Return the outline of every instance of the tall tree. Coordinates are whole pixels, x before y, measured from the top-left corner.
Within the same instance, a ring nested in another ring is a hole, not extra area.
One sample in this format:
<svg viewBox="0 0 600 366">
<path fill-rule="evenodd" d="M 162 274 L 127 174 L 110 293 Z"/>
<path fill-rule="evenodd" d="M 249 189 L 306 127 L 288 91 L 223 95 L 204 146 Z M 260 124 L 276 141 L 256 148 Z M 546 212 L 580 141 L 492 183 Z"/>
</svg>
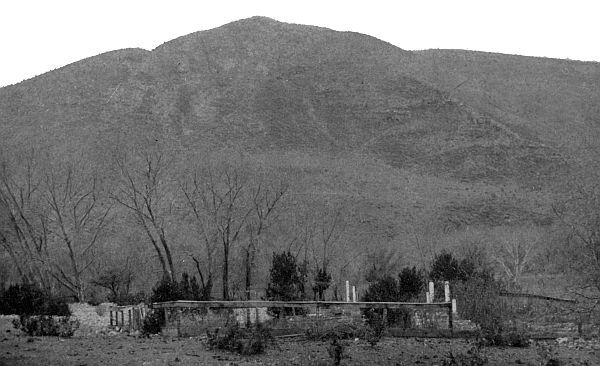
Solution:
<svg viewBox="0 0 600 366">
<path fill-rule="evenodd" d="M 38 162 L 38 154 L 32 150 L 23 154 L 16 154 L 11 160 L 7 157 L 2 161 L 0 169 L 0 244 L 9 255 L 20 277 L 26 282 L 35 283 L 42 288 L 49 290 L 51 286 L 50 276 L 45 260 L 48 256 L 48 245 L 47 216 L 42 203 L 41 194 L 42 176 Z"/>
<path fill-rule="evenodd" d="M 170 244 L 167 238 L 166 229 L 167 219 L 173 208 L 173 190 L 170 186 L 167 171 L 167 160 L 164 154 L 160 150 L 139 152 L 128 159 L 124 157 L 116 157 L 115 162 L 118 169 L 118 183 L 111 197 L 121 205 L 129 210 L 146 235 L 155 251 L 160 262 L 164 275 L 173 282 L 176 273 Z"/>
<path fill-rule="evenodd" d="M 600 274 L 600 186 L 596 179 L 592 182 L 584 180 L 572 185 L 567 196 L 553 205 L 554 213 L 566 229 L 568 246 L 565 250 L 571 269 L 578 273 L 584 281 L 581 290 L 592 288 L 596 293 L 595 297 L 600 298 Z"/>
<path fill-rule="evenodd" d="M 61 248 L 65 252 L 69 264 L 67 271 L 55 260 L 50 260 L 53 277 L 60 283 L 76 295 L 79 301 L 84 301 L 86 283 L 84 279 L 84 275 L 96 258 L 94 250 L 98 245 L 110 220 L 109 214 L 113 205 L 108 200 L 97 175 L 93 172 L 89 174 L 75 164 L 65 164 L 54 167 L 44 175 L 43 196 L 47 205 L 47 231 L 56 248 Z"/>
</svg>

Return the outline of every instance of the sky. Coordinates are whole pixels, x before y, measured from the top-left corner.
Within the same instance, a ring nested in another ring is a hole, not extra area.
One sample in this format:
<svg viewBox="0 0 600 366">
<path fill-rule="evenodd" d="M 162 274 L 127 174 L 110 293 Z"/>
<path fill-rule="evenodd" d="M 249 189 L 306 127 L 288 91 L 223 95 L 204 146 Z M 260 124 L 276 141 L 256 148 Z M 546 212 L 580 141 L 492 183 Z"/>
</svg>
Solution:
<svg viewBox="0 0 600 366">
<path fill-rule="evenodd" d="M 6 86 L 82 59 L 116 49 L 138 47 L 150 50 L 167 41 L 194 32 L 214 28 L 232 21 L 257 15 L 269 17 L 284 22 L 315 25 L 342 31 L 352 31 L 371 35 L 407 50 L 439 49 L 463 49 L 588 61 L 600 61 L 600 23 L 597 0 L 544 1 L 532 0 L 492 0 L 332 1 L 323 0 L 281 1 L 200 1 L 171 0 L 167 1 L 109 0 L 98 1 L 78 0 L 3 0 L 0 4 L 0 86 Z"/>
</svg>

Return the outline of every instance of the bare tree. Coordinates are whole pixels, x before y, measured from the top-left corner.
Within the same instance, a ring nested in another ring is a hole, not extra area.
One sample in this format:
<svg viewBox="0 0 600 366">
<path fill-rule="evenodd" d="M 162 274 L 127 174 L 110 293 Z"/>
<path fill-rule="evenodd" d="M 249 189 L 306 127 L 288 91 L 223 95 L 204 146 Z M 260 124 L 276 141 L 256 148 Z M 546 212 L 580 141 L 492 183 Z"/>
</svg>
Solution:
<svg viewBox="0 0 600 366">
<path fill-rule="evenodd" d="M 119 178 L 116 190 L 112 195 L 112 199 L 130 211 L 148 238 L 156 252 L 165 276 L 171 280 L 175 280 L 175 269 L 171 250 L 166 233 L 166 219 L 171 212 L 173 207 L 172 191 L 168 187 L 165 156 L 161 151 L 138 153 L 128 161 L 124 158 L 116 158 L 115 162 L 118 169 Z"/>
<path fill-rule="evenodd" d="M 43 183 L 43 196 L 47 209 L 46 231 L 56 250 L 63 249 L 66 253 L 68 264 L 65 269 L 56 256 L 49 257 L 47 262 L 51 269 L 52 276 L 61 284 L 75 294 L 79 301 L 84 301 L 86 283 L 83 276 L 97 257 L 94 252 L 110 220 L 109 215 L 112 207 L 101 187 L 101 183 L 95 173 L 88 174 L 74 164 L 68 164 L 63 167 L 57 166 L 46 173 Z"/>
<path fill-rule="evenodd" d="M 600 291 L 600 185 L 595 183 L 579 183 L 573 186 L 568 197 L 553 205 L 553 210 L 556 216 L 567 230 L 568 249 L 566 253 L 569 258 L 569 265 L 582 276 L 586 284 L 582 287 L 595 289 L 596 292 Z"/>
<path fill-rule="evenodd" d="M 520 230 L 515 229 L 510 233 L 506 233 L 499 238 L 492 251 L 492 258 L 504 271 L 506 275 L 514 284 L 519 285 L 522 275 L 530 264 L 534 256 L 539 239 L 534 235 L 531 234 L 526 227 Z"/>
<path fill-rule="evenodd" d="M 207 259 L 206 272 L 206 280 L 201 267 L 201 260 L 193 254 L 189 253 L 195 264 L 202 286 L 204 293 L 210 295 L 213 286 L 214 264 L 214 257 L 218 242 L 218 231 L 212 225 L 214 221 L 205 209 L 207 197 L 205 182 L 200 176 L 197 170 L 185 178 L 180 184 L 180 188 L 184 195 L 186 204 L 194 220 L 196 229 L 201 239 Z"/>
<path fill-rule="evenodd" d="M 254 208 L 249 203 L 246 196 L 248 192 L 248 175 L 241 168 L 230 165 L 226 165 L 218 169 L 209 168 L 205 173 L 201 188 L 197 192 L 199 200 L 208 220 L 208 224 L 212 227 L 216 234 L 217 240 L 220 244 L 222 249 L 222 296 L 225 301 L 230 298 L 229 279 L 229 269 L 232 249 L 241 239 L 246 223 Z"/>
<path fill-rule="evenodd" d="M 50 276 L 45 264 L 48 256 L 48 238 L 46 213 L 41 205 L 41 181 L 35 151 L 32 150 L 10 165 L 8 161 L 2 162 L 0 173 L 0 213 L 2 217 L 0 229 L 0 243 L 2 247 L 9 255 L 20 277 L 26 282 L 35 283 L 41 287 L 49 290 L 51 286 Z"/>
<path fill-rule="evenodd" d="M 261 247 L 263 236 L 275 219 L 275 214 L 276 210 L 289 187 L 288 183 L 284 181 L 280 181 L 271 185 L 267 181 L 261 179 L 256 183 L 250 196 L 252 199 L 251 205 L 252 209 L 252 213 L 249 218 L 246 227 L 246 232 L 248 236 L 246 246 L 244 247 L 245 287 L 246 296 L 249 301 L 250 298 L 250 290 L 252 283 L 252 274 L 257 252 Z"/>
</svg>

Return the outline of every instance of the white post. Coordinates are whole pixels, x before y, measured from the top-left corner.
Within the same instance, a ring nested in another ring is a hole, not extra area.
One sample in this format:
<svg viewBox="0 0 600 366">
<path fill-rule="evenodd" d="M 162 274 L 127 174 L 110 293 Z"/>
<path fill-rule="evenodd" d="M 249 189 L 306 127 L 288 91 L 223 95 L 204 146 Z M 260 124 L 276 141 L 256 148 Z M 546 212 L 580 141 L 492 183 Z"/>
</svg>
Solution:
<svg viewBox="0 0 600 366">
<path fill-rule="evenodd" d="M 445 297 L 444 301 L 446 302 L 450 302 L 450 292 L 449 281 L 444 281 L 444 291 Z"/>
<path fill-rule="evenodd" d="M 434 302 L 435 297 L 434 286 L 434 282 L 432 281 L 430 281 L 429 284 L 430 302 Z"/>
<path fill-rule="evenodd" d="M 457 313 L 457 303 L 456 299 L 452 299 L 452 313 L 455 314 Z"/>
<path fill-rule="evenodd" d="M 346 302 L 350 302 L 350 288 L 349 281 L 346 281 Z"/>
<path fill-rule="evenodd" d="M 357 298 L 356 287 L 354 286 L 352 286 L 352 292 L 353 298 L 353 302 L 357 302 Z"/>
<path fill-rule="evenodd" d="M 426 303 L 430 303 L 432 302 L 431 299 L 430 292 L 426 292 Z"/>
</svg>

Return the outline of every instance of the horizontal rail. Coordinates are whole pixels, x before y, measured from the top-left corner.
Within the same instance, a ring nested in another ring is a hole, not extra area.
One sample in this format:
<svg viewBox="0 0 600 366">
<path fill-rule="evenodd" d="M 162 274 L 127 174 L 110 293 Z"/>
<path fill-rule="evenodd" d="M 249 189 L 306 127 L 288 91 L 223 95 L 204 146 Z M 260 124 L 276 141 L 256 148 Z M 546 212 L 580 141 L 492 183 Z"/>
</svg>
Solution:
<svg viewBox="0 0 600 366">
<path fill-rule="evenodd" d="M 548 296 L 534 294 L 522 293 L 500 292 L 500 296 L 504 297 L 525 298 L 532 298 L 546 300 L 551 301 L 562 302 L 577 303 L 577 301 L 573 299 L 566 299 Z"/>
<path fill-rule="evenodd" d="M 332 301 L 269 301 L 252 300 L 248 301 L 174 301 L 153 303 L 151 308 L 262 308 L 266 307 L 295 308 L 310 306 L 323 307 L 336 306 L 357 308 L 364 309 L 395 309 L 407 307 L 418 307 L 451 308 L 451 302 L 424 303 L 410 302 L 354 302 Z"/>
</svg>

